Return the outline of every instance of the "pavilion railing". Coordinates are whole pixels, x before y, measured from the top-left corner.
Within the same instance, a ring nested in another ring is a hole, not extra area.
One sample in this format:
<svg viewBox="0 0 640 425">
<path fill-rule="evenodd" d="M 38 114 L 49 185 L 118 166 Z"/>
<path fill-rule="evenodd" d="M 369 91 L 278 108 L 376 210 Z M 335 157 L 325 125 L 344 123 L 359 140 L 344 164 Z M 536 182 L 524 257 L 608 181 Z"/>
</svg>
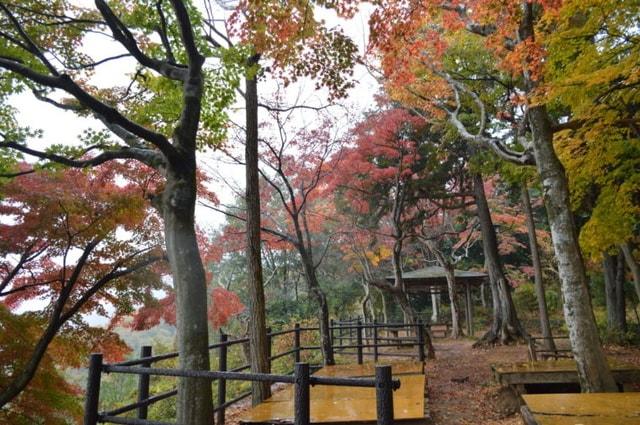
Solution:
<svg viewBox="0 0 640 425">
<path fill-rule="evenodd" d="M 174 352 L 153 356 L 151 346 L 142 346 L 140 358 L 112 364 L 105 364 L 101 354 L 92 354 L 90 360 L 85 405 L 84 425 L 94 425 L 101 423 L 140 425 L 177 425 L 147 419 L 150 405 L 177 395 L 177 388 L 150 396 L 150 376 L 161 376 L 206 379 L 218 385 L 214 409 L 217 425 L 223 425 L 225 421 L 225 412 L 228 407 L 250 396 L 251 392 L 244 392 L 227 401 L 227 381 L 287 383 L 294 384 L 295 425 L 305 425 L 309 423 L 309 385 L 332 385 L 376 388 L 378 424 L 389 425 L 393 423 L 392 390 L 399 388 L 399 381 L 392 380 L 390 366 L 376 366 L 376 379 L 362 378 L 328 378 L 309 375 L 310 364 L 300 362 L 303 351 L 318 351 L 320 346 L 302 346 L 302 335 L 306 332 L 319 332 L 319 327 L 303 327 L 296 323 L 295 328 L 268 333 L 270 364 L 275 360 L 291 355 L 295 364 L 293 373 L 284 375 L 244 372 L 250 369 L 250 365 L 242 365 L 228 370 L 227 355 L 230 347 L 248 343 L 248 338 L 229 339 L 227 335 L 221 334 L 220 341 L 209 346 L 210 350 L 218 351 L 218 371 L 200 371 L 151 367 L 156 363 L 166 360 L 178 358 L 178 353 Z M 422 323 L 411 324 L 389 323 L 366 323 L 356 320 L 347 322 L 339 321 L 331 322 L 331 334 L 332 350 L 339 355 L 356 356 L 358 364 L 362 364 L 365 356 L 372 356 L 376 363 L 381 356 L 412 357 L 425 361 L 425 335 L 428 331 Z M 136 402 L 107 411 L 99 411 L 100 384 L 103 373 L 133 374 L 138 375 L 138 394 Z M 276 354 L 272 353 L 274 338 L 293 335 L 291 348 Z M 398 351 L 410 347 L 416 348 L 415 352 Z M 135 418 L 121 415 L 135 413 Z M 388 351 L 395 347 L 395 352 Z"/>
</svg>

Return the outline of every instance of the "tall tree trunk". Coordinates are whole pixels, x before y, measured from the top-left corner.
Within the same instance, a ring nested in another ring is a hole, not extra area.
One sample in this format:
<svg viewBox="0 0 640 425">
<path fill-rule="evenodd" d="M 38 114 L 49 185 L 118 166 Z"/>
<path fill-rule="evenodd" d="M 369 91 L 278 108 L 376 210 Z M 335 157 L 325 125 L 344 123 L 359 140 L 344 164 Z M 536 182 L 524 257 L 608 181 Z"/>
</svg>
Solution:
<svg viewBox="0 0 640 425">
<path fill-rule="evenodd" d="M 504 274 L 499 255 L 496 232 L 491 217 L 484 189 L 483 181 L 481 175 L 475 174 L 473 178 L 474 195 L 480 224 L 485 258 L 485 265 L 488 271 L 492 291 L 493 303 L 493 320 L 490 330 L 475 344 L 479 345 L 500 343 L 504 344 L 523 339 L 526 334 L 517 316 L 511 293 L 511 288 Z"/>
<path fill-rule="evenodd" d="M 539 317 L 542 335 L 544 339 L 544 347 L 548 350 L 555 350 L 555 344 L 552 338 L 552 334 L 549 319 L 545 294 L 541 263 L 538 246 L 535 226 L 535 222 L 532 209 L 527 184 L 523 183 L 521 190 L 523 208 L 526 216 L 528 237 L 529 241 L 530 249 L 534 271 L 534 281 L 537 300 L 539 311 Z"/>
<path fill-rule="evenodd" d="M 246 122 L 245 161 L 246 178 L 245 199 L 247 212 L 246 221 L 246 250 L 250 317 L 249 322 L 250 360 L 251 371 L 255 373 L 270 373 L 269 351 L 266 327 L 266 315 L 261 256 L 261 213 L 258 162 L 258 108 L 257 75 L 251 79 L 247 78 L 245 84 Z M 270 382 L 252 382 L 252 402 L 254 406 L 260 403 L 270 396 Z M 249 61 L 249 66 L 257 66 L 258 56 L 254 56 Z"/>
<path fill-rule="evenodd" d="M 605 252 L 603 255 L 603 274 L 607 319 L 607 329 L 610 331 L 618 331 L 616 320 L 616 280 L 617 258 Z"/>
<path fill-rule="evenodd" d="M 626 262 L 630 270 L 631 270 L 634 282 L 634 287 L 636 294 L 637 299 L 640 300 L 640 267 L 638 263 L 635 259 L 633 255 L 633 251 L 628 241 L 619 247 L 623 254 Z"/>
<path fill-rule="evenodd" d="M 179 353 L 179 365 L 181 369 L 196 370 L 209 370 L 208 330 L 207 311 L 207 295 L 205 274 L 197 243 L 194 222 L 194 213 L 196 197 L 196 167 L 195 154 L 191 157 L 185 158 L 179 171 L 172 167 L 167 172 L 167 180 L 162 199 L 162 212 L 167 253 L 171 269 L 176 296 L 178 349 Z M 198 425 L 211 425 L 213 418 L 213 410 L 211 384 L 209 380 L 194 378 L 181 378 L 178 383 L 177 418 L 178 423 Z"/>
<path fill-rule="evenodd" d="M 553 134 L 550 118 L 545 105 L 533 105 L 528 110 L 528 119 L 532 134 L 532 143 L 536 165 L 542 182 L 544 198 L 560 277 L 564 303 L 564 313 L 582 390 L 586 392 L 609 391 L 616 391 L 617 387 L 610 370 L 602 348 L 591 304 L 587 277 L 579 244 L 576 227 L 570 205 L 569 188 L 564 168 L 557 156 L 553 144 Z M 521 0 L 522 20 L 519 30 L 520 40 L 535 39 L 534 25 L 535 15 L 532 2 Z M 539 83 L 525 70 L 523 77 L 527 94 L 533 93 Z"/>
<path fill-rule="evenodd" d="M 617 258 L 617 267 L 615 281 L 616 297 L 615 301 L 616 325 L 619 330 L 623 333 L 627 332 L 626 311 L 625 293 L 624 288 L 626 267 L 625 266 L 624 254 L 619 251 Z"/>
<path fill-rule="evenodd" d="M 564 302 L 563 307 L 573 352 L 576 362 L 582 390 L 586 392 L 609 391 L 616 391 L 617 388 L 602 348 L 592 308 L 584 262 L 580 250 L 576 228 L 570 206 L 569 190 L 565 171 L 554 150 L 553 143 L 553 134 L 548 114 L 544 106 L 535 106 L 529 109 L 529 121 L 532 128 L 534 152 L 538 171 L 542 182 L 544 196 L 559 273 Z"/>
</svg>

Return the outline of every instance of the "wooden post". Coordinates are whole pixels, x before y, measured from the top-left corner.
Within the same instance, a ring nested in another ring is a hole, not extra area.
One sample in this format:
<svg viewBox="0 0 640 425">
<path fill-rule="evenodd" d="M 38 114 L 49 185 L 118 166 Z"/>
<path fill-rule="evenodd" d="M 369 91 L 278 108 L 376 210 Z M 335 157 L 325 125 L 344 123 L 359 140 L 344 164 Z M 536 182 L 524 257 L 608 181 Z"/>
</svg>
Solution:
<svg viewBox="0 0 640 425">
<path fill-rule="evenodd" d="M 330 319 L 330 338 L 332 350 L 333 352 L 333 348 L 335 344 L 335 332 L 334 334 L 335 328 L 335 323 L 334 319 Z"/>
<path fill-rule="evenodd" d="M 348 323 L 349 329 L 349 344 L 347 345 L 354 345 L 354 338 L 356 330 L 353 326 L 355 324 L 355 320 L 352 319 L 354 318 L 350 318 Z"/>
<path fill-rule="evenodd" d="M 296 363 L 294 370 L 295 381 L 294 396 L 294 425 L 310 425 L 310 394 L 309 371 L 309 363 Z"/>
<path fill-rule="evenodd" d="M 139 375 L 138 390 L 138 403 L 149 398 L 150 375 L 143 374 Z M 148 406 L 146 405 L 138 408 L 137 415 L 138 419 L 147 419 L 148 413 Z M 150 357 L 152 356 L 152 346 L 142 346 L 140 354 L 141 358 Z M 150 367 L 152 363 L 146 362 L 141 364 L 141 367 Z"/>
<path fill-rule="evenodd" d="M 267 336 L 268 356 L 269 360 L 268 362 L 269 368 L 269 372 L 271 371 L 272 367 L 272 362 L 271 358 L 272 356 L 272 336 L 270 335 L 272 331 L 272 327 L 268 327 L 266 328 Z"/>
<path fill-rule="evenodd" d="M 474 332 L 473 327 L 473 323 L 472 300 L 470 288 L 468 283 L 465 284 L 466 300 L 466 310 L 467 332 L 467 336 L 473 336 Z"/>
<path fill-rule="evenodd" d="M 374 325 L 373 330 L 374 358 L 374 362 L 378 362 L 378 334 L 377 321 L 375 320 L 374 319 L 373 324 Z"/>
<path fill-rule="evenodd" d="M 301 324 L 297 323 L 294 326 L 294 350 L 295 348 L 294 357 L 294 363 L 298 363 L 300 362 L 301 352 L 301 334 L 300 325 Z"/>
<path fill-rule="evenodd" d="M 424 327 L 421 319 L 417 319 L 417 331 L 418 351 L 418 355 L 420 363 L 425 361 L 425 346 Z"/>
<path fill-rule="evenodd" d="M 98 411 L 99 403 L 100 385 L 103 361 L 103 355 L 95 353 L 90 355 L 86 393 L 84 412 L 84 425 L 96 425 L 98 422 Z"/>
<path fill-rule="evenodd" d="M 220 343 L 222 344 L 219 348 L 219 364 L 218 371 L 227 371 L 227 355 L 228 347 L 226 343 L 228 340 L 228 334 L 220 333 Z M 220 378 L 218 381 L 218 386 L 217 403 L 218 407 L 223 406 L 226 402 L 226 379 Z M 225 423 L 225 408 L 222 408 L 217 411 L 215 424 L 222 425 Z"/>
<path fill-rule="evenodd" d="M 357 325 L 356 333 L 357 351 L 357 360 L 358 364 L 363 364 L 363 348 L 362 321 L 358 318 Z"/>
<path fill-rule="evenodd" d="M 391 366 L 376 366 L 376 372 L 375 376 L 376 384 L 376 401 L 377 421 L 377 425 L 392 425 L 394 422 L 393 401 L 392 372 Z"/>
</svg>

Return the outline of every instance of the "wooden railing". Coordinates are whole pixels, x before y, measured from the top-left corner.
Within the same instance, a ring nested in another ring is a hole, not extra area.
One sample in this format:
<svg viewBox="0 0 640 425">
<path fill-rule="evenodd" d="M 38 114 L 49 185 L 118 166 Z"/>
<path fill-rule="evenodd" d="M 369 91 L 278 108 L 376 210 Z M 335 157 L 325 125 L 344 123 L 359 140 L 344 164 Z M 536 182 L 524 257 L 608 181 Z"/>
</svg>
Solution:
<svg viewBox="0 0 640 425">
<path fill-rule="evenodd" d="M 252 392 L 244 392 L 227 401 L 226 381 L 265 381 L 273 383 L 289 383 L 295 385 L 295 425 L 307 425 L 309 421 L 308 385 L 332 385 L 376 388 L 378 424 L 391 425 L 393 420 L 392 390 L 399 388 L 399 381 L 391 380 L 391 368 L 387 366 L 376 366 L 376 379 L 358 378 L 330 378 L 309 376 L 310 364 L 300 362 L 302 352 L 319 350 L 320 346 L 303 346 L 301 335 L 306 332 L 320 332 L 318 327 L 302 327 L 297 323 L 294 328 L 268 333 L 269 350 L 272 354 L 273 339 L 293 334 L 292 348 L 269 356 L 270 365 L 275 360 L 291 355 L 295 365 L 293 374 L 248 373 L 250 365 L 243 365 L 228 370 L 227 355 L 230 347 L 248 343 L 248 338 L 228 339 L 227 335 L 221 334 L 219 342 L 208 347 L 218 353 L 218 371 L 198 371 L 179 369 L 157 368 L 152 367 L 155 363 L 179 357 L 176 352 L 153 356 L 151 346 L 142 346 L 140 358 L 113 364 L 105 364 L 101 354 L 91 354 L 85 402 L 84 425 L 95 425 L 99 423 L 108 423 L 138 425 L 177 425 L 171 423 L 148 420 L 148 406 L 176 395 L 177 389 L 150 396 L 150 376 L 166 376 L 188 378 L 203 378 L 217 383 L 217 398 L 214 408 L 217 425 L 223 425 L 225 421 L 225 412 L 228 407 L 250 396 Z M 371 355 L 376 362 L 380 356 L 405 356 L 414 357 L 421 361 L 425 361 L 425 327 L 422 323 L 412 324 L 366 323 L 355 321 L 356 323 L 332 322 L 331 331 L 332 350 L 341 355 L 355 355 L 358 363 L 362 364 L 365 355 Z M 138 396 L 136 402 L 108 411 L 99 411 L 100 382 L 103 373 L 138 374 Z M 382 348 L 402 348 L 417 347 L 415 353 L 381 351 Z M 135 418 L 120 416 L 133 411 L 137 412 Z"/>
<path fill-rule="evenodd" d="M 538 336 L 529 336 L 527 341 L 528 345 L 528 356 L 530 361 L 564 358 L 571 358 L 573 357 L 568 334 L 559 336 L 548 337 Z M 553 343 L 552 348 L 549 348 L 549 344 L 545 343 L 549 338 Z"/>
</svg>

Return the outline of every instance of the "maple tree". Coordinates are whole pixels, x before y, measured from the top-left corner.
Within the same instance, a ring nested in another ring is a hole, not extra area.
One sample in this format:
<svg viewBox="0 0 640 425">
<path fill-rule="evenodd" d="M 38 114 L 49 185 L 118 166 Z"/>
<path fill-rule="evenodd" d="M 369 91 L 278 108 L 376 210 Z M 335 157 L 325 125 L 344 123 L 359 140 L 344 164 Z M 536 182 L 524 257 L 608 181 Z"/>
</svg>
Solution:
<svg viewBox="0 0 640 425">
<path fill-rule="evenodd" d="M 402 109 L 390 108 L 368 116 L 352 130 L 353 146 L 345 149 L 338 162 L 332 167 L 337 170 L 333 184 L 340 188 L 350 203 L 349 207 L 362 215 L 368 215 L 372 221 L 368 225 L 386 227 L 386 236 L 393 240 L 392 251 L 392 261 L 395 284 L 389 286 L 384 280 L 378 281 L 382 288 L 390 293 L 403 312 L 405 320 L 411 323 L 415 322 L 415 313 L 409 301 L 402 278 L 402 251 L 404 242 L 410 235 L 410 223 L 407 219 L 407 209 L 412 200 L 412 182 L 416 176 L 418 163 L 420 159 L 418 135 L 419 129 L 424 126 L 423 120 Z"/>
<path fill-rule="evenodd" d="M 576 227 L 571 213 L 566 175 L 553 145 L 554 134 L 566 127 L 552 116 L 545 100 L 534 99 L 544 82 L 545 48 L 538 35 L 537 25 L 543 15 L 555 15 L 564 3 L 556 1 L 526 1 L 505 3 L 498 1 L 411 1 L 407 2 L 388 2 L 379 7 L 372 20 L 373 46 L 380 52 L 384 71 L 393 90 L 402 91 L 400 98 L 425 109 L 440 111 L 457 129 L 460 135 L 470 142 L 487 147 L 504 159 L 520 164 L 535 164 L 541 178 L 547 211 L 562 283 L 565 315 L 583 389 L 587 391 L 616 390 L 601 347 L 588 293 L 587 277 L 576 234 Z M 476 118 L 468 121 L 461 116 L 470 111 Z M 469 54 L 472 48 L 481 53 L 472 58 Z"/>
<path fill-rule="evenodd" d="M 317 272 L 332 241 L 330 236 L 324 241 L 318 239 L 318 233 L 325 218 L 330 216 L 331 203 L 322 201 L 332 169 L 328 162 L 332 155 L 339 157 L 340 145 L 341 141 L 336 138 L 330 122 L 320 117 L 317 128 L 296 130 L 291 134 L 291 115 L 274 110 L 271 115 L 277 129 L 271 136 L 260 138 L 261 151 L 259 172 L 266 184 L 261 191 L 262 204 L 268 209 L 261 215 L 261 231 L 272 236 L 272 243 L 279 241 L 290 245 L 298 252 L 304 277 L 310 294 L 317 301 L 323 359 L 326 364 L 334 364 L 334 360 L 329 331 L 329 312 L 326 296 L 318 281 Z M 231 217 L 245 221 L 245 210 L 239 213 L 213 208 Z"/>
<path fill-rule="evenodd" d="M 130 180 L 146 173 L 125 164 L 111 163 L 88 171 L 74 170 L 40 170 L 15 177 L 0 187 L 0 206 L 2 237 L 0 244 L 0 295 L 7 332 L 17 332 L 13 325 L 27 329 L 29 337 L 19 343 L 23 352 L 16 360 L 5 359 L 14 366 L 4 370 L 0 392 L 0 405 L 10 404 L 36 378 L 35 384 L 27 392 L 37 394 L 42 390 L 42 374 L 49 374 L 60 380 L 52 365 L 80 366 L 90 349 L 101 349 L 111 359 L 121 359 L 128 349 L 110 329 L 93 327 L 88 324 L 86 316 L 93 313 L 117 317 L 131 313 L 136 306 L 144 302 L 148 290 L 165 288 L 160 278 L 163 268 L 158 265 L 166 258 L 160 248 L 162 241 L 157 237 L 159 222 L 142 196 L 146 182 Z M 21 164 L 20 169 L 29 170 L 31 165 Z"/>
</svg>

